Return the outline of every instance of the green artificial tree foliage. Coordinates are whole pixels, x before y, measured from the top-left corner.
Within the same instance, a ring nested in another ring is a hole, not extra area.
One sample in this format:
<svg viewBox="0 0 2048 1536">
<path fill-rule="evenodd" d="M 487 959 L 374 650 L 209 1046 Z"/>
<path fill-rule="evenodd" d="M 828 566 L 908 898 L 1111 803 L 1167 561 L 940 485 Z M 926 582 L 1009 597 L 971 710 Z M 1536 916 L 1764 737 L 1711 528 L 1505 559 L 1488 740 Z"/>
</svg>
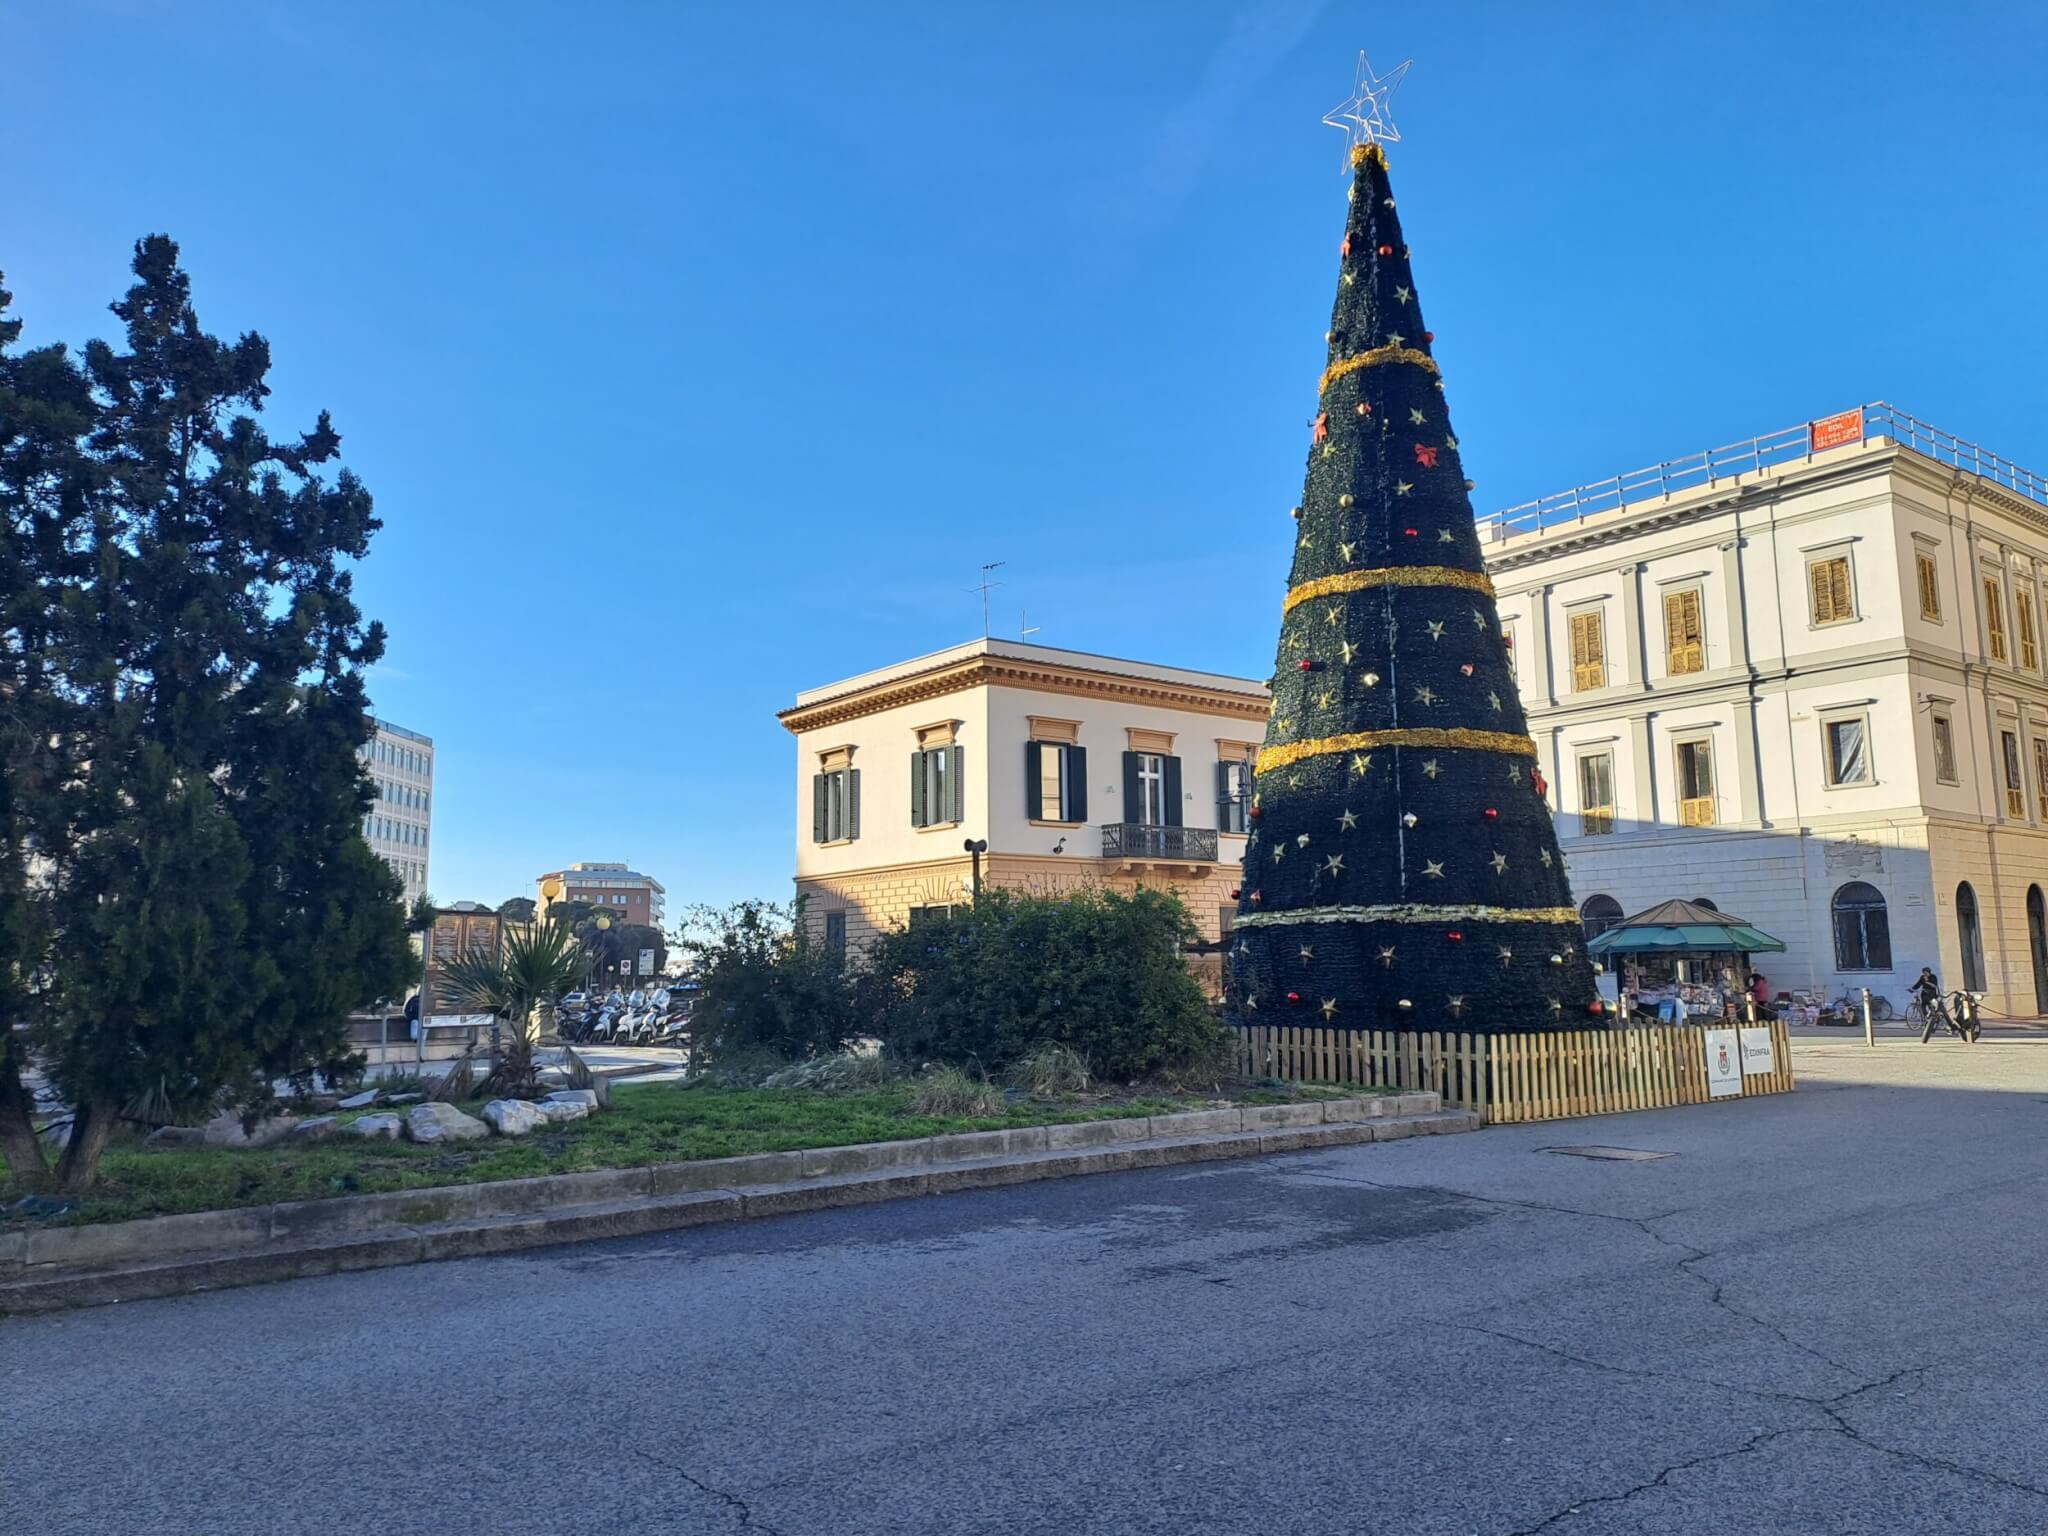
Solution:
<svg viewBox="0 0 2048 1536">
<path fill-rule="evenodd" d="M 7 757 L 9 858 L 33 868 L 22 891 L 34 922 L 8 924 L 8 864 L 0 861 L 0 938 L 17 931 L 39 951 L 33 973 L 9 956 L 14 977 L 35 976 L 28 1045 L 77 1113 L 60 1177 L 69 1188 L 89 1185 L 108 1129 L 139 1098 L 197 1112 L 223 1100 L 253 1109 L 273 1087 L 347 1062 L 346 1013 L 398 990 L 411 967 L 397 880 L 370 852 L 359 830 L 372 793 L 357 753 L 371 732 L 362 673 L 383 651 L 382 627 L 361 619 L 348 571 L 378 527 L 366 489 L 336 461 L 340 440 L 324 413 L 308 434 L 274 441 L 255 420 L 267 395 L 268 343 L 253 333 L 227 343 L 200 327 L 174 243 L 154 235 L 135 247 L 135 284 L 115 306 L 125 343 L 89 342 L 80 366 L 59 348 L 0 355 L 0 508 L 11 515 L 1 563 L 5 686 L 24 703 L 25 723 L 0 728 Z M 18 1046 L 0 1092 L 0 1138 L 17 1181 L 38 1182 L 45 1169 L 16 1161 L 27 1114 Z"/>
<path fill-rule="evenodd" d="M 1363 143 L 1353 151 L 1354 180 L 1303 494 L 1290 528 L 1293 556 L 1278 645 L 1271 717 L 1259 757 L 1232 953 L 1230 999 L 1239 1017 L 1254 1022 L 1402 1030 L 1513 1031 L 1581 1027 L 1601 1012 L 1476 531 L 1460 452 L 1381 147 Z"/>
</svg>

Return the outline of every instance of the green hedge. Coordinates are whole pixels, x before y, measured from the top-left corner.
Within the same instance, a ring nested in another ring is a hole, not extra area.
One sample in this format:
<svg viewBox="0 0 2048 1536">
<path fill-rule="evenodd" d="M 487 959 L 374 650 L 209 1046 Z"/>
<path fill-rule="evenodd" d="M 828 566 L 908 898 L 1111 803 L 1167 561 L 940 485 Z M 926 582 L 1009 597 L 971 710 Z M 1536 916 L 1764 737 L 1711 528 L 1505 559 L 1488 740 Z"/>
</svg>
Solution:
<svg viewBox="0 0 2048 1536">
<path fill-rule="evenodd" d="M 1169 892 L 1141 889 L 1133 893 L 1093 892 L 1054 899 L 988 891 L 973 905 L 883 936 L 851 965 L 809 936 L 801 910 L 748 901 L 720 913 L 701 909 L 692 915 L 693 938 L 686 940 L 704 988 L 693 1028 L 698 1064 L 717 1067 L 762 1054 L 796 1060 L 873 1038 L 910 1063 L 945 1062 L 997 1074 L 1042 1043 L 1058 1043 L 1080 1054 L 1098 1077 L 1125 1078 L 1214 1060 L 1221 1049 L 1221 1028 L 1184 960 L 1183 946 L 1197 935 L 1184 905 Z"/>
<path fill-rule="evenodd" d="M 974 905 L 885 936 L 866 955 L 860 988 L 871 1031 L 904 1058 L 978 1064 L 990 1072 L 1001 1070 L 1043 1042 L 1056 1042 L 1080 1053 L 1099 1076 L 1119 1078 L 1180 1066 L 1214 1051 L 1219 1028 L 1198 984 L 1186 968 L 1182 946 L 1196 935 L 1185 907 L 1169 892 L 1141 889 L 1128 895 L 1106 890 L 1053 899 L 986 891 Z"/>
</svg>

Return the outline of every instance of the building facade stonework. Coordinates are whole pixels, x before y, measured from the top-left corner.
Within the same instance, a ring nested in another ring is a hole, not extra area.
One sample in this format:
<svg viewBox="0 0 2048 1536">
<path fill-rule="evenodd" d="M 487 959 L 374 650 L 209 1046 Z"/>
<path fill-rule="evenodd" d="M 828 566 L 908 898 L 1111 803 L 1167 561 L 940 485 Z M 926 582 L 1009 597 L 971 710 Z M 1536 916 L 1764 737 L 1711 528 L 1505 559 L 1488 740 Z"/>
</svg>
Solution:
<svg viewBox="0 0 2048 1536">
<path fill-rule="evenodd" d="M 986 842 L 980 868 L 985 886 L 1056 896 L 1088 888 L 1153 886 L 1179 892 L 1204 939 L 1218 940 L 1227 925 L 1243 849 L 1250 763 L 1270 705 L 1266 686 L 1252 680 L 985 638 L 805 692 L 780 717 L 796 744 L 796 888 L 815 939 L 856 948 L 877 935 L 970 898 L 973 860 L 964 843 Z"/>
<path fill-rule="evenodd" d="M 2048 587 L 2048 487 L 2038 478 L 1881 407 L 1867 407 L 1844 445 L 1826 449 L 1819 427 L 1800 453 L 1763 453 L 1686 486 L 1612 497 L 1602 511 L 1505 515 L 1479 525 L 1575 893 L 1590 930 L 1670 896 L 1707 900 L 1785 941 L 1787 953 L 1758 958 L 1775 990 L 1806 988 L 1831 997 L 1866 985 L 1901 1008 L 1921 964 L 1933 964 L 1946 986 L 1984 991 L 1990 1009 L 2027 1016 L 2048 1011 L 2048 652 L 2042 602 Z"/>
</svg>

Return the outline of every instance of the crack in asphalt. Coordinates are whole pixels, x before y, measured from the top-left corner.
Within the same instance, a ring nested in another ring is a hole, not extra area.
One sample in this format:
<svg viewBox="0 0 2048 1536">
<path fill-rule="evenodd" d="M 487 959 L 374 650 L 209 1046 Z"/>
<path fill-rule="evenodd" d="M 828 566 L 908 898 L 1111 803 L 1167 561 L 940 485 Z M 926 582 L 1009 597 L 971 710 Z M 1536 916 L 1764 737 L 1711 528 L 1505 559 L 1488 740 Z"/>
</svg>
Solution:
<svg viewBox="0 0 2048 1536">
<path fill-rule="evenodd" d="M 1835 1434 L 1871 1452 L 1914 1465 L 2048 1499 L 2048 1489 L 1986 1469 L 1872 1440 L 1840 1411 L 1854 1399 L 1934 1368 L 1930 1365 L 1906 1366 L 1828 1397 L 1745 1386 L 1677 1372 L 1622 1366 L 1580 1355 L 1503 1330 L 1468 1323 L 1417 1317 L 1417 1323 L 1485 1335 L 1520 1345 L 1574 1364 L 1619 1375 L 1685 1383 L 1813 1408 L 1829 1419 L 1826 1426 L 1796 1426 L 1757 1433 L 1741 1444 L 1675 1463 L 1623 1492 L 1581 1499 L 1508 1536 L 1532 1536 L 1593 1505 L 1620 1503 L 1661 1486 L 1675 1474 L 1710 1463 L 1750 1454 L 1785 1435 Z M 1780 1325 L 1728 1300 L 1725 1283 L 1693 1269 L 1716 1254 L 1657 1231 L 1649 1224 L 1683 1214 L 1683 1209 L 1638 1217 L 1476 1194 L 1447 1187 L 1385 1182 L 1319 1171 L 1317 1177 L 1385 1189 L 1429 1189 L 1434 1193 L 1484 1204 L 1611 1221 L 1631 1226 L 1658 1244 L 1683 1254 L 1672 1267 L 1706 1288 L 1708 1304 L 1734 1318 L 1762 1329 L 1782 1344 L 1853 1380 L 1861 1373 L 1791 1335 Z"/>
<path fill-rule="evenodd" d="M 1667 1466 L 1649 1479 L 1619 1492 L 1582 1498 L 1542 1518 L 1535 1524 L 1517 1527 L 1502 1536 L 1534 1536 L 1595 1506 L 1624 1504 L 1642 1494 L 1663 1487 L 1668 1479 L 1681 1472 L 1750 1454 L 1783 1437 L 1798 1434 L 1826 1434 L 1834 1431 L 1811 1427 L 1791 1427 L 1759 1432 L 1739 1446 L 1706 1453 Z"/>
<path fill-rule="evenodd" d="M 678 1465 L 655 1455 L 639 1447 L 627 1447 L 635 1454 L 652 1465 L 676 1476 L 704 1495 L 719 1501 L 735 1511 L 739 1518 L 738 1529 L 757 1531 L 767 1536 L 781 1536 L 780 1532 L 756 1519 L 749 1503 L 736 1494 L 710 1485 Z"/>
</svg>

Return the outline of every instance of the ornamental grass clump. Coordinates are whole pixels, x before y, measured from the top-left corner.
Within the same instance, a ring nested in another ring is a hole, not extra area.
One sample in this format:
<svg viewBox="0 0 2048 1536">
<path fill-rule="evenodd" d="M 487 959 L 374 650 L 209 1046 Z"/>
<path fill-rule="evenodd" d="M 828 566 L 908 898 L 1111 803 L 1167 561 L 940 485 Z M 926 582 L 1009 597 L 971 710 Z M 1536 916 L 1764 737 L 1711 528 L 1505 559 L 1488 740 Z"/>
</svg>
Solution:
<svg viewBox="0 0 2048 1536">
<path fill-rule="evenodd" d="M 914 1114 L 925 1116 L 988 1118 L 1002 1115 L 1006 1106 L 1002 1091 L 985 1077 L 954 1066 L 941 1064 L 930 1068 L 913 1082 L 911 1109 Z"/>
</svg>

